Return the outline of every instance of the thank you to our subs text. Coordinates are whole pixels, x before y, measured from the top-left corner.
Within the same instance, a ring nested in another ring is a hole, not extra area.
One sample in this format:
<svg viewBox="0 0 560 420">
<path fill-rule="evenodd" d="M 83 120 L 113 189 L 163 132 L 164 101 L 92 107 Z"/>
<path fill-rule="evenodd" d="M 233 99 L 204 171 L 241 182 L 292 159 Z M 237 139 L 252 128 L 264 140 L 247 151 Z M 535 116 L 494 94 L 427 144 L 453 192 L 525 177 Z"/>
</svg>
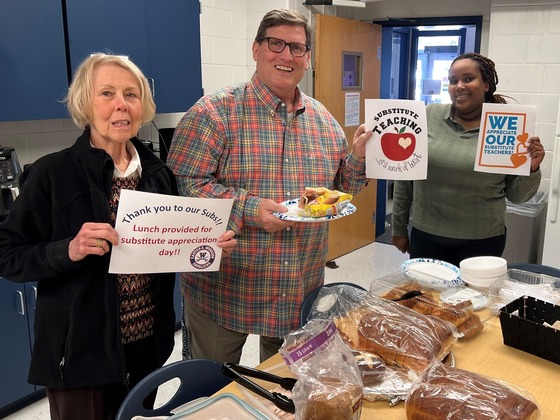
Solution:
<svg viewBox="0 0 560 420">
<path fill-rule="evenodd" d="M 109 269 L 110 273 L 145 273 L 199 271 L 218 271 L 221 259 L 221 248 L 216 246 L 218 237 L 225 232 L 233 203 L 233 199 L 209 199 L 172 196 L 122 189 L 115 228 L 119 235 L 119 245 L 112 248 L 111 260 Z"/>
</svg>

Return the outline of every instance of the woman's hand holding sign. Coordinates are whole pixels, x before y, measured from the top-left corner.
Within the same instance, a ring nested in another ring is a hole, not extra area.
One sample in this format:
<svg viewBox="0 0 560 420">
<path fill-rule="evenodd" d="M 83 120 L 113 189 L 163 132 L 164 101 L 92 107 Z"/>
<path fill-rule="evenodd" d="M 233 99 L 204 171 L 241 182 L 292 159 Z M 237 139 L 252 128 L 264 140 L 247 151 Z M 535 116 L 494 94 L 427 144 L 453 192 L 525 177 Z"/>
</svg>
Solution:
<svg viewBox="0 0 560 420">
<path fill-rule="evenodd" d="M 529 156 L 531 157 L 531 168 L 530 172 L 536 172 L 539 168 L 540 165 L 543 160 L 545 155 L 545 151 L 543 146 L 540 141 L 540 137 L 531 137 L 528 141 L 529 144 L 528 149 Z"/>
<path fill-rule="evenodd" d="M 86 222 L 82 226 L 79 232 L 70 242 L 68 248 L 69 259 L 75 262 L 82 260 L 88 255 L 103 255 L 110 251 L 110 245 L 118 245 L 118 235 L 114 228 L 109 223 L 103 223 Z"/>
</svg>

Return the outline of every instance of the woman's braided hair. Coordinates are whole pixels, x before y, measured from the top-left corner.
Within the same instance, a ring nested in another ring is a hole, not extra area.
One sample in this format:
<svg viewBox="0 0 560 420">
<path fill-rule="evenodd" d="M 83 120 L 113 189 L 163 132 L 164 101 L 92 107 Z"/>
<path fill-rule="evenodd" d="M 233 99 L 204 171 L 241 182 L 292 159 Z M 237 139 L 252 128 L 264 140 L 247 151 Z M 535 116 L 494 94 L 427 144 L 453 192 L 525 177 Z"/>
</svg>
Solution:
<svg viewBox="0 0 560 420">
<path fill-rule="evenodd" d="M 492 103 L 507 103 L 507 96 L 499 94 L 495 94 L 496 88 L 499 81 L 494 62 L 489 58 L 479 54 L 470 52 L 472 53 L 466 53 L 458 56 L 453 60 L 452 65 L 457 61 L 464 59 L 471 59 L 477 64 L 482 76 L 484 82 L 488 83 L 489 89 L 485 96 L 485 102 Z"/>
</svg>

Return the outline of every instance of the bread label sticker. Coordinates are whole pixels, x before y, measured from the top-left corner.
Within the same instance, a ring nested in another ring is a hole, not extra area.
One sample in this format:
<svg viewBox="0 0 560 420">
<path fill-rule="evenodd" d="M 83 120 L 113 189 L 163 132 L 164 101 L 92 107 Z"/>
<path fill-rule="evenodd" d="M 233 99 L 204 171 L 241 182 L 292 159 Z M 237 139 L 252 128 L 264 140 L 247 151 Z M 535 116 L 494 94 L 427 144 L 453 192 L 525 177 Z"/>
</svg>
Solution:
<svg viewBox="0 0 560 420">
<path fill-rule="evenodd" d="M 322 349 L 334 340 L 336 331 L 337 331 L 334 322 L 330 322 L 324 330 L 312 338 L 294 349 L 290 349 L 288 357 L 289 366 L 299 360 L 305 360 L 313 356 L 317 350 Z"/>
</svg>

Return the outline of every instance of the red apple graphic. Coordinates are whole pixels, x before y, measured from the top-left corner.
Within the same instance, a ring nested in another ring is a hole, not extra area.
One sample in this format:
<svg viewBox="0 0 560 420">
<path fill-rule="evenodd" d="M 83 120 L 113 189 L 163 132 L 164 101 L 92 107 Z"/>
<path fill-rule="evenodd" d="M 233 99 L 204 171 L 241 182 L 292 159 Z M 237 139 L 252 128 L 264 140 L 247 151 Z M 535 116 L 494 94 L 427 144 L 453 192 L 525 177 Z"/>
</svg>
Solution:
<svg viewBox="0 0 560 420">
<path fill-rule="evenodd" d="M 409 158 L 413 154 L 416 144 L 416 139 L 413 133 L 403 133 L 407 126 L 403 126 L 399 131 L 395 126 L 396 133 L 386 133 L 381 136 L 381 147 L 386 157 L 394 161 L 403 161 Z"/>
</svg>

